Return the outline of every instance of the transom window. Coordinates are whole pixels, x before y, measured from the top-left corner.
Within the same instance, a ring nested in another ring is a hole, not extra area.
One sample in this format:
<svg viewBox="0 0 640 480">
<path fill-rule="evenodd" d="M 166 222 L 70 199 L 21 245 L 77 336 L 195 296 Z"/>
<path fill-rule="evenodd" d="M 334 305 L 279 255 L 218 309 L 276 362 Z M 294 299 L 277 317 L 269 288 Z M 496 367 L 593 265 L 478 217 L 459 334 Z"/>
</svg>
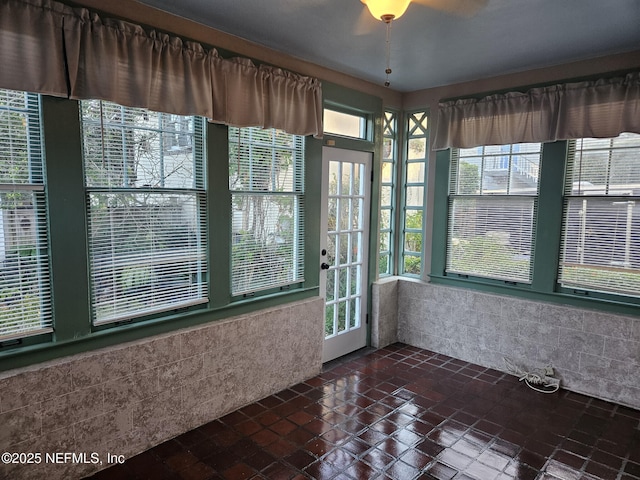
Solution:
<svg viewBox="0 0 640 480">
<path fill-rule="evenodd" d="M 367 138 L 367 121 L 366 117 L 325 108 L 323 112 L 323 119 L 324 133 L 341 136 L 354 138 L 363 140 Z"/>
<path fill-rule="evenodd" d="M 203 141 L 202 119 L 167 114 L 100 101 L 81 101 L 84 164 L 87 201 L 92 313 L 94 325 L 122 321 L 208 302 L 206 271 L 205 196 Z"/>
</svg>

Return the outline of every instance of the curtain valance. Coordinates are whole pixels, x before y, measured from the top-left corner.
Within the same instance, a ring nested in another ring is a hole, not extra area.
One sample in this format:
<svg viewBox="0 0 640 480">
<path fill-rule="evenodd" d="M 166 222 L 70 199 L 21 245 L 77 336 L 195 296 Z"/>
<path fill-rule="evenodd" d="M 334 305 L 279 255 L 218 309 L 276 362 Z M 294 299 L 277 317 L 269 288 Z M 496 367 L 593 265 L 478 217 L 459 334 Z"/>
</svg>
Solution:
<svg viewBox="0 0 640 480">
<path fill-rule="evenodd" d="M 51 0 L 1 0 L 0 5 L 0 88 L 29 91 L 79 99 L 104 99 L 128 106 L 142 107 L 174 114 L 203 116 L 214 122 L 237 126 L 273 127 L 298 135 L 322 136 L 322 95 L 320 82 L 315 79 L 263 65 L 258 66 L 246 58 L 223 59 L 215 49 L 207 50 L 201 45 L 124 21 L 101 17 L 87 9 L 70 7 Z"/>
<path fill-rule="evenodd" d="M 587 137 L 605 138 L 616 136 L 623 132 L 640 133 L 640 71 L 617 78 L 557 85 L 532 89 L 524 93 L 516 92 L 488 96 L 481 99 L 466 99 L 440 103 L 434 149 L 439 150 L 449 148 L 469 148 L 481 145 L 494 145 L 529 142 L 545 142 Z"/>
</svg>

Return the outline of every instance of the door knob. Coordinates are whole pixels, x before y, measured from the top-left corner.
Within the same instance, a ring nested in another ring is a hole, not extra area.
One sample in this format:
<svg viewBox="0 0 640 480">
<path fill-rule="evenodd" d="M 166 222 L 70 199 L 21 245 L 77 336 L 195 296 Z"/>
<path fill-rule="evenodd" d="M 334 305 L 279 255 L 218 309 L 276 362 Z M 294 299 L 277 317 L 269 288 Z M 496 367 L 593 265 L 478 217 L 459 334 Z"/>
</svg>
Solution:
<svg viewBox="0 0 640 480">
<path fill-rule="evenodd" d="M 322 270 L 328 270 L 330 267 L 331 266 L 326 263 L 322 263 L 321 266 L 320 266 Z"/>
</svg>

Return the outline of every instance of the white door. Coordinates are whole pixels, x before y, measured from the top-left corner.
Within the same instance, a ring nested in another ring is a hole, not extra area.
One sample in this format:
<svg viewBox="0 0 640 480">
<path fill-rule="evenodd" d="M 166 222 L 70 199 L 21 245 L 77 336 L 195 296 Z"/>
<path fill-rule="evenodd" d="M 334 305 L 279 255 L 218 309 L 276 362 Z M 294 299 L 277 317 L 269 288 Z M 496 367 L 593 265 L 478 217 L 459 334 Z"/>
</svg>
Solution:
<svg viewBox="0 0 640 480">
<path fill-rule="evenodd" d="M 325 336 L 323 352 L 323 362 L 329 361 L 366 346 L 367 277 L 370 195 L 372 154 L 323 146 L 323 171 L 321 247 L 320 293 L 325 299 Z"/>
</svg>

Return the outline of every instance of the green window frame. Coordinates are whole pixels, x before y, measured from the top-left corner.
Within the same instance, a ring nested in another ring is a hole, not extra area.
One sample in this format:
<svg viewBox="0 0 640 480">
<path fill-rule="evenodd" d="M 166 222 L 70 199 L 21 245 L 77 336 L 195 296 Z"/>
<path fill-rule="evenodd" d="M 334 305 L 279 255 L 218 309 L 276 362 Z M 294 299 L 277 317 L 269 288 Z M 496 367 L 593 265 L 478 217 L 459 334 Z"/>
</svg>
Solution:
<svg viewBox="0 0 640 480">
<path fill-rule="evenodd" d="M 401 234 L 400 243 L 402 250 L 399 268 L 399 274 L 414 277 L 422 277 L 424 270 L 424 237 L 426 214 L 426 187 L 427 163 L 429 147 L 429 126 L 428 111 L 421 111 L 407 113 L 406 120 L 406 141 L 403 166 L 402 203 L 402 216 L 400 220 L 400 226 Z"/>
<path fill-rule="evenodd" d="M 565 181 L 565 194 L 560 262 L 558 280 L 560 290 L 605 298 L 611 295 L 640 297 L 640 227 L 638 220 L 640 201 L 640 134 L 624 133 L 617 137 L 600 139 L 586 138 L 569 142 L 567 173 Z"/>
<path fill-rule="evenodd" d="M 398 112 L 386 110 L 383 117 L 383 146 L 381 166 L 379 231 L 378 270 L 379 277 L 393 275 L 395 271 L 394 259 L 395 243 L 396 202 L 398 142 Z"/>
<path fill-rule="evenodd" d="M 290 134 L 274 129 L 262 129 L 254 127 L 230 127 L 228 131 L 229 153 L 229 189 L 231 193 L 232 242 L 231 261 L 231 296 L 244 298 L 264 293 L 288 289 L 303 282 L 305 278 L 304 217 L 304 168 L 305 146 L 304 137 Z"/>
<path fill-rule="evenodd" d="M 140 108 L 125 107 L 112 102 L 97 100 L 84 101 L 80 103 L 88 229 L 88 243 L 92 322 L 96 326 L 139 319 L 208 302 L 207 265 L 205 160 L 203 150 L 204 136 L 202 119 L 168 114 Z"/>
<path fill-rule="evenodd" d="M 40 95 L 0 88 L 0 344 L 52 332 L 53 328 L 50 276 L 48 218 L 46 196 L 46 181 L 42 134 Z"/>
<path fill-rule="evenodd" d="M 474 276 L 528 284 L 532 281 L 533 253 L 535 249 L 534 235 L 537 218 L 537 201 L 540 172 L 541 143 L 486 146 L 464 149 L 455 149 L 452 154 L 448 214 L 447 249 L 446 273 L 464 276 Z"/>
<path fill-rule="evenodd" d="M 640 304 L 640 296 L 597 289 L 578 288 L 574 285 L 563 285 L 562 272 L 563 241 L 567 228 L 564 218 L 569 203 L 590 198 L 585 188 L 579 192 L 574 189 L 574 182 L 585 181 L 575 179 L 572 172 L 576 140 L 542 143 L 539 178 L 539 190 L 537 200 L 538 217 L 534 229 L 532 259 L 532 277 L 530 283 L 468 275 L 447 272 L 448 233 L 450 229 L 449 222 L 451 169 L 455 162 L 455 149 L 438 151 L 436 156 L 434 198 L 433 239 L 431 261 L 430 281 L 437 284 L 469 288 L 482 291 L 515 296 L 531 300 L 543 301 L 630 315 L 637 315 L 637 309 Z M 626 205 L 619 206 L 620 227 L 624 230 L 627 220 Z M 624 240 L 619 245 L 618 251 L 624 261 Z M 613 195 L 605 201 L 619 201 L 618 197 Z M 633 159 L 634 164 L 640 165 L 640 160 Z M 598 195 L 600 200 L 606 195 Z M 625 195 L 624 201 L 631 199 Z"/>
</svg>

